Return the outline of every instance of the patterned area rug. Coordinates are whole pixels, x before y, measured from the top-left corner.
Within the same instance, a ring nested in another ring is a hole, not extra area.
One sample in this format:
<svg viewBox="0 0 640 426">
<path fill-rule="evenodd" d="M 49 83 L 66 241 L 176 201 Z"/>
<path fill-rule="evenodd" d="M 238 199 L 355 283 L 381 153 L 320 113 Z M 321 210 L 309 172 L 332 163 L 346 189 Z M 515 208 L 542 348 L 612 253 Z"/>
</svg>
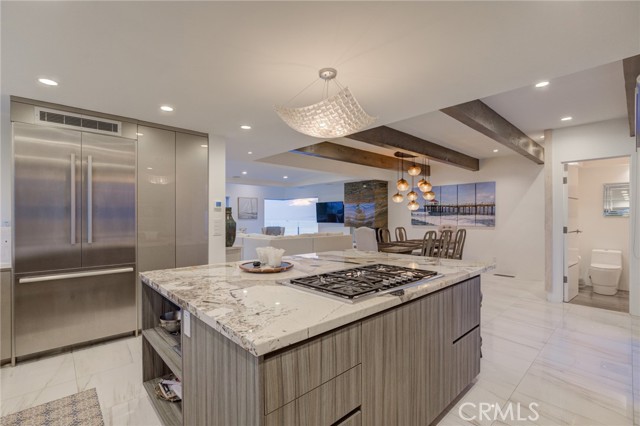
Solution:
<svg viewBox="0 0 640 426">
<path fill-rule="evenodd" d="M 0 418 L 0 426 L 7 426 L 104 426 L 104 422 L 95 388 L 40 405 Z"/>
</svg>

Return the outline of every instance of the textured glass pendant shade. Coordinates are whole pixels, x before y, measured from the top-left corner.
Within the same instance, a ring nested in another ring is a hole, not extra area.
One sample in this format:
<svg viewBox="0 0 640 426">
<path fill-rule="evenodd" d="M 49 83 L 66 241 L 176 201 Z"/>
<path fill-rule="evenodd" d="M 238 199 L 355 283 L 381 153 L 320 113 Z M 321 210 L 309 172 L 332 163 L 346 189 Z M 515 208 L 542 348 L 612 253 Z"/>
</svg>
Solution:
<svg viewBox="0 0 640 426">
<path fill-rule="evenodd" d="M 408 181 L 403 178 L 401 178 L 401 179 L 397 181 L 397 189 L 400 191 L 405 191 L 409 189 L 409 185 Z"/>
<path fill-rule="evenodd" d="M 418 205 L 420 204 L 415 201 L 410 201 L 407 206 L 409 210 L 413 211 L 418 210 L 420 206 Z"/>
<path fill-rule="evenodd" d="M 407 199 L 411 201 L 414 201 L 418 199 L 418 194 L 414 191 L 412 191 L 407 194 Z"/>
<path fill-rule="evenodd" d="M 409 167 L 407 173 L 411 176 L 417 176 L 421 173 L 421 169 L 420 166 L 413 164 L 413 165 Z"/>
<path fill-rule="evenodd" d="M 431 201 L 435 199 L 435 193 L 432 191 L 428 191 L 423 194 L 423 198 L 428 201 Z"/>
<path fill-rule="evenodd" d="M 318 103 L 308 106 L 296 108 L 290 108 L 276 105 L 275 110 L 284 122 L 297 131 L 310 136 L 321 138 L 336 138 L 354 133 L 375 122 L 376 118 L 367 114 L 363 109 L 346 86 L 336 94 L 325 99 Z"/>
<path fill-rule="evenodd" d="M 421 192 L 428 192 L 432 190 L 432 186 L 429 181 L 424 180 L 420 180 L 422 181 L 418 182 L 418 186 Z"/>
<path fill-rule="evenodd" d="M 397 203 L 401 203 L 402 202 L 404 198 L 403 195 L 398 192 L 399 193 L 394 194 L 392 197 L 393 202 Z"/>
</svg>

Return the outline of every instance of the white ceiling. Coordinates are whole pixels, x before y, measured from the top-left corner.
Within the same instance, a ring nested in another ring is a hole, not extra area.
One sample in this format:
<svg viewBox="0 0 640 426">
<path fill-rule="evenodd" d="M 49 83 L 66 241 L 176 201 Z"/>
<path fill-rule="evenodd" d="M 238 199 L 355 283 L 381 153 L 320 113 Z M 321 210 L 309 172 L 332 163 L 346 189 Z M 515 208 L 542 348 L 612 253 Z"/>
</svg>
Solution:
<svg viewBox="0 0 640 426">
<path fill-rule="evenodd" d="M 536 88 L 532 85 L 482 99 L 488 105 L 517 127 L 538 141 L 544 130 L 578 125 L 627 116 L 622 61 L 620 60 L 612 63 L 549 80 L 550 84 L 542 88 Z M 572 116 L 572 121 L 562 122 L 561 117 Z"/>
<path fill-rule="evenodd" d="M 640 2 L 5 2 L 1 6 L 1 94 L 22 96 L 206 132 L 226 140 L 230 176 L 237 175 L 236 168 L 255 167 L 260 179 L 278 182 L 286 169 L 260 170 L 254 161 L 318 142 L 288 128 L 273 111 L 273 104 L 284 103 L 317 77 L 317 70 L 328 65 L 338 68 L 338 80 L 351 89 L 366 110 L 380 119 L 374 126 L 386 124 L 482 158 L 491 141 L 472 134 L 435 110 L 474 99 L 483 99 L 515 124 L 532 133 L 549 126 L 543 112 L 531 114 L 536 93 L 527 101 L 495 94 L 529 86 L 542 79 L 552 79 L 547 95 L 561 85 L 559 77 L 612 62 L 640 53 Z M 304 172 L 302 182 L 331 178 L 331 172 Z M 43 75 L 60 81 L 58 88 L 44 87 L 35 81 Z M 319 100 L 319 93 L 308 93 L 295 100 L 301 104 Z M 157 107 L 167 102 L 177 109 L 172 113 L 161 113 Z M 578 123 L 598 113 L 583 115 L 569 111 Z M 619 114 L 619 107 L 602 106 L 607 114 Z M 252 131 L 239 130 L 240 124 L 252 124 Z M 588 105 L 588 91 L 579 103 Z"/>
</svg>

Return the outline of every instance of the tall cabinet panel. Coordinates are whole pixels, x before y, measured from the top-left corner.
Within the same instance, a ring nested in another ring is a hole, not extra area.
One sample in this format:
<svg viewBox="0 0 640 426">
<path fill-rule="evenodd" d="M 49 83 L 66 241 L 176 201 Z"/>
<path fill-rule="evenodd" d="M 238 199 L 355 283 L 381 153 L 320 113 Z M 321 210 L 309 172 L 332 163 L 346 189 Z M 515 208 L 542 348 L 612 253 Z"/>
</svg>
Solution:
<svg viewBox="0 0 640 426">
<path fill-rule="evenodd" d="M 205 264 L 208 260 L 208 239 L 207 235 L 208 223 L 208 209 L 207 205 L 208 195 L 208 139 L 204 137 L 181 133 L 176 133 L 176 267 L 182 267 Z"/>
<path fill-rule="evenodd" d="M 142 272 L 152 270 L 174 268 L 176 256 L 176 207 L 175 132 L 142 126 L 138 126 L 138 149 L 138 271 Z"/>
</svg>

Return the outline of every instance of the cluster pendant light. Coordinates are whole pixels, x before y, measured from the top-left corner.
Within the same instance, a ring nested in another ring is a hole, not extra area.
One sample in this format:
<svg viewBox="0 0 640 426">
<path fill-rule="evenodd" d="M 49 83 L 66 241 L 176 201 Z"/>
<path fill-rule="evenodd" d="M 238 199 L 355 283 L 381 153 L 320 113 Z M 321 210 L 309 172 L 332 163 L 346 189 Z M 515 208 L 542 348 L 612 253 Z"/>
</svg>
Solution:
<svg viewBox="0 0 640 426">
<path fill-rule="evenodd" d="M 408 181 L 402 176 L 404 168 L 404 163 L 403 159 L 408 155 L 399 152 L 395 154 L 399 159 L 399 166 L 397 186 L 398 192 L 392 196 L 392 200 L 396 203 L 401 203 L 404 199 L 402 192 L 412 189 L 406 195 L 406 197 L 409 202 L 407 206 L 409 210 L 414 211 L 419 209 L 420 205 L 417 201 L 419 197 L 418 193 L 414 191 L 414 177 L 419 176 L 422 172 L 423 175 L 417 184 L 417 186 L 425 200 L 430 201 L 435 200 L 435 194 L 432 190 L 432 186 L 428 179 L 426 170 L 428 169 L 428 165 L 423 161 L 423 166 L 417 165 L 413 162 L 411 166 L 407 169 L 407 173 L 411 176 L 411 187 Z"/>
</svg>

